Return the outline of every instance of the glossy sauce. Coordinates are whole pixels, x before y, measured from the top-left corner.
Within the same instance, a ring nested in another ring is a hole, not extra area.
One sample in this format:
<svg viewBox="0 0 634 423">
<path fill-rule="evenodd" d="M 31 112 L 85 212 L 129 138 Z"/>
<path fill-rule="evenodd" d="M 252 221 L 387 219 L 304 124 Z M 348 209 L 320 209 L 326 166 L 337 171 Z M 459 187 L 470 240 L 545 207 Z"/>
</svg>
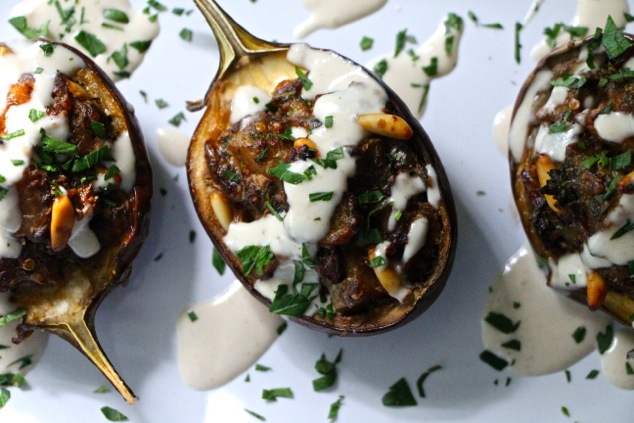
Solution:
<svg viewBox="0 0 634 423">
<path fill-rule="evenodd" d="M 594 351 L 596 334 L 604 330 L 611 320 L 603 314 L 591 311 L 586 307 L 568 299 L 547 285 L 546 277 L 537 264 L 537 259 L 529 246 L 525 246 L 509 260 L 502 275 L 494 282 L 485 306 L 483 318 L 491 312 L 501 313 L 519 325 L 516 331 L 510 334 L 505 334 L 486 322 L 482 321 L 482 336 L 485 348 L 515 364 L 508 367 L 510 372 L 521 375 L 541 375 L 564 370 Z M 585 336 L 579 344 L 572 336 L 579 327 L 585 328 Z M 520 351 L 501 345 L 515 339 L 521 343 Z"/>
<path fill-rule="evenodd" d="M 386 4 L 388 0 L 303 0 L 304 5 L 312 12 L 308 19 L 297 26 L 292 35 L 297 39 L 302 39 L 318 29 L 325 28 L 336 28 L 362 18 L 378 10 Z"/>
<path fill-rule="evenodd" d="M 460 29 L 451 24 L 449 15 L 438 27 L 435 33 L 424 43 L 408 52 L 409 48 L 404 49 L 396 58 L 392 52 L 375 58 L 368 63 L 367 68 L 372 69 L 380 62 L 384 60 L 387 64 L 387 70 L 382 78 L 385 83 L 392 88 L 408 107 L 411 112 L 419 118 L 423 116 L 426 105 L 426 98 L 432 80 L 449 74 L 457 64 L 459 47 L 464 25 L 460 21 Z M 422 67 L 435 67 L 435 71 L 429 70 L 429 74 L 421 70 Z M 451 45 L 451 49 L 447 52 L 447 45 Z M 431 65 L 433 60 L 436 66 Z"/>
<path fill-rule="evenodd" d="M 628 330 L 620 329 L 615 331 L 613 341 L 609 349 L 601 355 L 601 364 L 603 375 L 613 384 L 621 389 L 634 390 L 634 358 L 628 358 L 628 353 L 634 349 L 634 334 Z"/>
<path fill-rule="evenodd" d="M 159 34 L 159 26 L 157 22 L 151 22 L 150 15 L 134 10 L 128 0 L 78 0 L 71 2 L 60 2 L 62 9 L 70 14 L 69 18 L 63 22 L 54 2 L 47 0 L 26 0 L 13 7 L 10 17 L 25 17 L 29 28 L 38 29 L 48 22 L 48 38 L 58 41 L 62 41 L 80 50 L 90 57 L 114 80 L 127 77 L 141 64 L 149 43 Z M 89 51 L 75 38 L 85 36 L 97 38 L 93 43 L 93 52 Z M 113 10 L 117 13 L 109 12 Z"/>
<path fill-rule="evenodd" d="M 225 292 L 218 297 L 195 305 L 181 313 L 177 323 L 178 363 L 181 376 L 190 387 L 200 390 L 207 390 L 222 386 L 252 366 L 266 351 L 278 336 L 277 330 L 283 321 L 279 316 L 269 313 L 268 309 L 250 295 L 236 279 Z"/>
<path fill-rule="evenodd" d="M 161 127 L 156 130 L 156 138 L 158 147 L 162 157 L 171 165 L 181 167 L 186 165 L 187 153 L 190 141 L 190 137 L 178 130 L 173 128 L 165 128 Z"/>
</svg>

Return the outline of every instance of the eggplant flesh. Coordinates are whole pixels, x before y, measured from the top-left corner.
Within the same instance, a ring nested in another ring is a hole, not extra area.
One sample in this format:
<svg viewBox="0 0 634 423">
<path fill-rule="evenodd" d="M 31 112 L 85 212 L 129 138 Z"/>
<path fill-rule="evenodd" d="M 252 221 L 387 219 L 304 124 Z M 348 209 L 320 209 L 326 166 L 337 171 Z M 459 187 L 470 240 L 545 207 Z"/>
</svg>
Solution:
<svg viewBox="0 0 634 423">
<path fill-rule="evenodd" d="M 594 309 L 601 309 L 631 327 L 630 317 L 634 311 L 634 283 L 632 279 L 634 264 L 634 240 L 631 223 L 634 219 L 629 205 L 634 191 L 634 165 L 631 160 L 634 143 L 634 134 L 624 129 L 627 121 L 634 121 L 634 85 L 629 64 L 634 55 L 631 35 L 609 30 L 600 35 L 571 42 L 557 49 L 543 59 L 525 83 L 516 102 L 509 139 L 511 176 L 514 196 L 525 231 L 532 246 L 547 264 L 549 284 Z M 611 39 L 620 39 L 619 46 L 610 47 Z"/>
<path fill-rule="evenodd" d="M 284 292 L 260 292 L 268 281 L 279 281 L 278 272 L 284 265 L 285 257 L 270 253 L 259 268 L 244 258 L 245 253 L 227 245 L 227 234 L 231 225 L 254 222 L 269 218 L 284 220 L 290 207 L 284 187 L 285 178 L 273 171 L 281 165 L 289 166 L 300 161 L 313 162 L 317 173 L 328 166 L 316 149 L 297 138 L 311 138 L 311 132 L 327 124 L 315 118 L 313 111 L 314 101 L 301 98 L 302 78 L 297 78 L 298 68 L 286 59 L 287 49 L 236 62 L 215 81 L 206 97 L 207 108 L 193 137 L 188 156 L 188 174 L 192 196 L 200 219 L 218 251 L 247 289 L 274 312 L 287 315 L 295 321 L 321 331 L 344 336 L 376 334 L 391 329 L 420 315 L 439 295 L 448 277 L 454 254 L 456 238 L 455 212 L 448 182 L 442 166 L 426 134 L 396 95 L 379 80 L 371 76 L 389 95 L 383 111 L 387 115 L 399 116 L 413 127 L 413 137 L 405 141 L 369 132 L 358 144 L 344 147 L 344 152 L 355 160 L 356 172 L 347 179 L 347 188 L 330 219 L 328 233 L 315 243 L 307 243 L 301 259 L 295 261 L 296 272 L 281 282 L 287 285 Z M 398 213 L 395 225 L 388 223 L 394 216 L 391 200 L 391 189 L 397 177 L 404 174 L 420 179 L 427 187 L 434 186 L 441 198 L 437 208 L 430 205 L 429 190 L 416 193 Z M 239 122 L 230 123 L 231 102 L 239 87 L 255 86 L 272 96 L 265 110 L 248 116 Z M 406 292 L 400 299 L 389 294 L 371 253 L 379 244 L 390 245 L 383 253 L 388 270 L 396 270 L 400 285 Z M 426 241 L 412 258 L 402 259 L 412 223 L 418 219 L 428 222 Z M 314 271 L 309 288 L 297 280 L 297 267 L 302 274 Z M 307 135 L 289 136 L 290 127 L 302 128 Z M 291 305 L 282 311 L 280 304 Z M 306 307 L 295 307 L 299 301 Z"/>
<path fill-rule="evenodd" d="M 135 403 L 135 396 L 113 368 L 99 344 L 94 327 L 94 317 L 100 303 L 116 286 L 127 283 L 132 263 L 148 233 L 150 202 L 152 194 L 152 172 L 139 125 L 128 104 L 105 73 L 79 51 L 62 43 L 36 39 L 33 44 L 49 54 L 67 55 L 82 64 L 68 74 L 60 72 L 55 75 L 51 93 L 52 103 L 30 120 L 36 124 L 47 119 L 60 118 L 68 122 L 68 137 L 60 139 L 42 129 L 41 137 L 19 180 L 6 189 L 16 192 L 21 225 L 11 236 L 20 246 L 18 255 L 0 258 L 0 292 L 8 292 L 16 309 L 26 311 L 13 342 L 22 342 L 34 330 L 43 330 L 60 336 L 72 344 L 100 369 L 129 403 Z M 5 117 L 10 109 L 28 103 L 37 88 L 36 74 L 26 72 L 10 87 L 6 109 L 0 120 L 0 133 L 6 133 Z M 90 234 L 92 248 L 78 246 L 72 235 L 77 233 Z M 13 44 L 0 44 L 0 52 L 6 59 L 21 52 L 12 50 Z"/>
</svg>

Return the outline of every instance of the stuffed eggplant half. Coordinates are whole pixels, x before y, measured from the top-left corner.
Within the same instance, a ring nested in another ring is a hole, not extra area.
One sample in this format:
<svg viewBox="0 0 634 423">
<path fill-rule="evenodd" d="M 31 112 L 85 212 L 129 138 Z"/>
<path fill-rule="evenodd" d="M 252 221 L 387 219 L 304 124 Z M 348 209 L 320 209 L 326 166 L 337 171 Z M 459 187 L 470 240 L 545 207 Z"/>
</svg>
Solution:
<svg viewBox="0 0 634 423">
<path fill-rule="evenodd" d="M 69 46 L 42 40 L 0 44 L 0 143 L 0 293 L 9 291 L 11 300 L 22 317 L 14 342 L 20 342 L 36 328 L 55 333 L 68 340 L 97 365 L 131 403 L 135 399 L 114 371 L 101 351 L 94 335 L 93 320 L 96 309 L 104 296 L 116 286 L 127 281 L 131 263 L 147 233 L 150 199 L 152 191 L 152 174 L 138 125 L 127 104 L 112 83 L 91 60 Z"/>
<path fill-rule="evenodd" d="M 429 139 L 399 99 L 383 84 L 358 65 L 330 51 L 317 50 L 299 43 L 234 68 L 232 76 L 216 80 L 208 94 L 207 110 L 190 145 L 188 169 L 193 198 L 200 217 L 220 253 L 249 290 L 269 307 L 271 312 L 286 315 L 313 328 L 342 335 L 376 334 L 417 316 L 432 303 L 445 285 L 453 257 L 456 233 L 455 213 L 447 179 Z"/>
<path fill-rule="evenodd" d="M 523 88 L 516 104 L 509 141 L 514 194 L 525 230 L 535 250 L 547 263 L 550 286 L 565 290 L 572 296 L 586 302 L 591 309 L 602 308 L 629 325 L 634 308 L 634 167 L 632 160 L 634 144 L 634 49 L 631 36 L 621 33 L 610 19 L 604 30 L 586 39 L 572 42 L 554 51 L 540 63 Z"/>
</svg>

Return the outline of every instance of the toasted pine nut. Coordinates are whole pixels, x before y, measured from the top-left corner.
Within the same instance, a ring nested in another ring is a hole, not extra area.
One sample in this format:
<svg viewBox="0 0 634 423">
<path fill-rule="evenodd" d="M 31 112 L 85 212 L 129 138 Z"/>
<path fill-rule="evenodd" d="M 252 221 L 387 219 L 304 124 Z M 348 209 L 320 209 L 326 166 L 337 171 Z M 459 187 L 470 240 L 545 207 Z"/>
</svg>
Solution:
<svg viewBox="0 0 634 423">
<path fill-rule="evenodd" d="M 51 237 L 51 246 L 54 251 L 60 251 L 66 247 L 71 236 L 75 221 L 75 214 L 73 205 L 68 196 L 64 195 L 55 198 L 52 206 L 51 217 L 50 235 Z"/>
<path fill-rule="evenodd" d="M 214 213 L 219 222 L 225 231 L 228 230 L 229 226 L 233 219 L 233 209 L 227 202 L 223 196 L 217 192 L 212 192 L 210 202 L 211 206 Z"/>
<path fill-rule="evenodd" d="M 594 310 L 601 306 L 604 302 L 607 295 L 607 284 L 604 278 L 596 271 L 593 271 L 587 275 L 587 302 L 590 309 Z"/>
<path fill-rule="evenodd" d="M 401 282 L 399 274 L 393 266 L 388 263 L 387 265 L 373 268 L 376 276 L 380 283 L 390 296 L 396 297 L 401 287 Z M 374 248 L 370 248 L 368 256 L 370 260 L 374 259 L 376 256 L 376 252 Z"/>
<path fill-rule="evenodd" d="M 366 130 L 372 133 L 396 139 L 405 140 L 410 139 L 413 135 L 413 131 L 407 122 L 399 116 L 388 114 L 365 114 L 357 117 L 358 124 Z"/>
<path fill-rule="evenodd" d="M 9 47 L 3 44 L 0 44 L 0 57 L 13 52 Z"/>
<path fill-rule="evenodd" d="M 294 148 L 298 149 L 304 145 L 306 145 L 309 149 L 317 151 L 317 147 L 315 143 L 309 139 L 307 138 L 296 138 L 294 142 Z"/>
<path fill-rule="evenodd" d="M 535 164 L 540 187 L 544 187 L 547 183 L 550 178 L 549 172 L 556 167 L 549 156 L 545 154 L 539 154 L 536 159 Z M 544 195 L 544 199 L 545 198 L 550 208 L 557 213 L 560 213 L 561 211 L 556 205 L 556 199 L 551 195 Z"/>
<path fill-rule="evenodd" d="M 622 178 L 621 178 L 617 184 L 617 187 L 620 192 L 626 194 L 630 194 L 634 193 L 634 171 L 629 173 Z"/>
</svg>

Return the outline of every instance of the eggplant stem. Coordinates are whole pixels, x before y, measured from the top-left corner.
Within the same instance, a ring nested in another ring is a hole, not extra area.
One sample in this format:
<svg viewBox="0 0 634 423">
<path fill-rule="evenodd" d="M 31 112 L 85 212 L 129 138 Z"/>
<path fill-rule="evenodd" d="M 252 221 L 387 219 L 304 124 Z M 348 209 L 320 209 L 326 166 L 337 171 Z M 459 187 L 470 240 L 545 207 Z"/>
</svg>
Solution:
<svg viewBox="0 0 634 423">
<path fill-rule="evenodd" d="M 89 359 L 103 374 L 112 384 L 128 403 L 132 405 L 136 402 L 136 397 L 129 387 L 125 383 L 114 368 L 103 351 L 94 332 L 83 319 L 77 319 L 77 321 L 67 323 L 56 327 L 53 331 L 59 336 L 65 339 L 69 342 Z"/>
<path fill-rule="evenodd" d="M 220 55 L 219 69 L 215 80 L 221 79 L 226 72 L 241 60 L 266 53 L 280 51 L 284 51 L 288 49 L 288 45 L 283 44 L 271 43 L 254 36 L 233 20 L 214 0 L 193 0 L 209 24 L 213 32 L 218 44 Z"/>
</svg>

